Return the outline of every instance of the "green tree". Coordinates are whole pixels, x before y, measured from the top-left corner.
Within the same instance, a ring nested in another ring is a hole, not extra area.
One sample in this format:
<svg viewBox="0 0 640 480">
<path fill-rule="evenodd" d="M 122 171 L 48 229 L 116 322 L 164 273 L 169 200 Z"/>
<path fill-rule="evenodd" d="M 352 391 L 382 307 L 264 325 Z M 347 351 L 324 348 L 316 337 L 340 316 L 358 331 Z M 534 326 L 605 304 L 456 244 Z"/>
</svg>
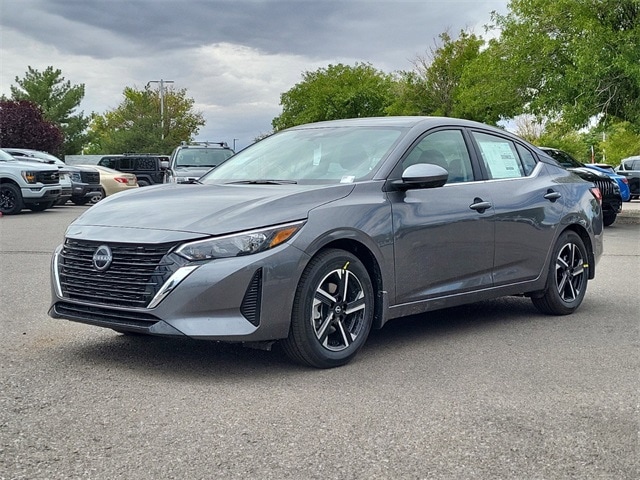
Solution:
<svg viewBox="0 0 640 480">
<path fill-rule="evenodd" d="M 186 89 L 165 88 L 163 94 L 162 110 L 159 90 L 147 87 L 141 90 L 128 87 L 123 90 L 124 99 L 118 107 L 101 115 L 93 114 L 89 131 L 89 145 L 85 152 L 91 154 L 101 154 L 131 152 L 148 152 L 169 154 L 179 142 L 192 140 L 205 123 L 202 114 L 193 110 L 194 100 L 186 96 Z"/>
<path fill-rule="evenodd" d="M 502 94 L 517 99 L 523 112 L 549 116 L 559 115 L 568 123 L 577 127 L 585 127 L 594 116 L 610 116 L 639 125 L 640 118 L 640 1 L 634 0 L 511 0 L 508 13 L 504 15 L 494 13 L 493 18 L 500 33 L 500 38 L 492 43 L 476 64 L 475 74 L 468 77 L 469 93 L 493 100 Z M 507 108 L 503 113 L 514 115 L 513 108 Z"/>
<path fill-rule="evenodd" d="M 61 71 L 50 66 L 41 72 L 29 66 L 24 78 L 15 77 L 16 86 L 9 86 L 13 100 L 28 100 L 40 106 L 45 119 L 59 126 L 64 136 L 64 143 L 60 154 L 73 154 L 80 153 L 83 145 L 86 140 L 85 133 L 90 118 L 84 116 L 84 112 L 74 113 L 84 97 L 85 91 L 84 84 L 74 85 L 64 79 Z"/>
<path fill-rule="evenodd" d="M 617 166 L 623 158 L 635 155 L 640 155 L 640 129 L 627 122 L 615 122 L 602 128 L 602 132 L 597 131 L 597 147 L 600 154 L 596 161 L 603 161 L 613 166 Z"/>
<path fill-rule="evenodd" d="M 44 118 L 39 106 L 29 101 L 13 101 L 2 98 L 0 102 L 0 146 L 19 148 L 25 148 L 45 151 L 55 155 L 60 153 L 63 141 L 63 134 L 58 126 Z"/>
<path fill-rule="evenodd" d="M 393 99 L 392 89 L 393 81 L 392 76 L 377 70 L 368 64 L 357 64 L 353 66 L 338 64 L 312 72 L 303 73 L 303 80 L 281 96 L 282 113 L 271 121 L 275 131 L 305 123 L 346 118 L 384 116 L 386 108 L 390 105 Z"/>
<path fill-rule="evenodd" d="M 481 108 L 474 110 L 479 99 L 472 95 L 467 95 L 468 84 L 464 81 L 470 68 L 475 65 L 485 41 L 481 37 L 466 31 L 461 31 L 456 39 L 447 32 L 441 33 L 435 43 L 423 56 L 418 56 L 412 61 L 414 68 L 411 72 L 401 72 L 394 90 L 395 96 L 394 102 L 387 110 L 390 115 L 423 115 L 452 116 L 496 123 L 503 115 L 497 114 L 487 117 L 484 101 L 480 100 Z M 477 82 L 487 79 L 484 70 L 479 70 Z"/>
</svg>

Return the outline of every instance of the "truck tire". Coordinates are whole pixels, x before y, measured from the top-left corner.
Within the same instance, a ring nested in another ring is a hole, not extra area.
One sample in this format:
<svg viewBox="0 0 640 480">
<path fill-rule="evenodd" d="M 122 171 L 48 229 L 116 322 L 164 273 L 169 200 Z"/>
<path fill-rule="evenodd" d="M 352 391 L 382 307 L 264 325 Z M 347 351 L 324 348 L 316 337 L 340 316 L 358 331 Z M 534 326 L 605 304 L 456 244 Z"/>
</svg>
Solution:
<svg viewBox="0 0 640 480">
<path fill-rule="evenodd" d="M 612 225 L 615 221 L 618 215 L 614 212 L 605 212 L 603 215 L 603 223 L 605 227 Z"/>
<path fill-rule="evenodd" d="M 23 207 L 23 201 L 20 189 L 15 185 L 11 183 L 2 183 L 0 186 L 0 213 L 7 215 L 11 215 L 19 213 Z"/>
<path fill-rule="evenodd" d="M 46 201 L 42 202 L 38 202 L 29 204 L 26 207 L 35 212 L 40 212 L 52 207 L 54 205 L 55 201 Z"/>
</svg>

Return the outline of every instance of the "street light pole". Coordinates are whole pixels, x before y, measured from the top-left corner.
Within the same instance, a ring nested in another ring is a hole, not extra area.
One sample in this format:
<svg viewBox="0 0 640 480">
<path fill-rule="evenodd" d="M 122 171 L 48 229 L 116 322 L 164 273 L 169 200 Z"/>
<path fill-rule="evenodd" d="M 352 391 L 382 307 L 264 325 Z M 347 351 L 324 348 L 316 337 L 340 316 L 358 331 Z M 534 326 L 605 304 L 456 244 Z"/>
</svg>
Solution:
<svg viewBox="0 0 640 480">
<path fill-rule="evenodd" d="M 160 102 L 161 122 L 161 137 L 164 141 L 164 133 L 165 129 L 164 122 L 164 87 L 165 83 L 174 83 L 174 81 L 169 81 L 161 79 L 158 81 L 150 81 L 147 83 L 147 87 L 152 83 L 159 83 Z"/>
</svg>

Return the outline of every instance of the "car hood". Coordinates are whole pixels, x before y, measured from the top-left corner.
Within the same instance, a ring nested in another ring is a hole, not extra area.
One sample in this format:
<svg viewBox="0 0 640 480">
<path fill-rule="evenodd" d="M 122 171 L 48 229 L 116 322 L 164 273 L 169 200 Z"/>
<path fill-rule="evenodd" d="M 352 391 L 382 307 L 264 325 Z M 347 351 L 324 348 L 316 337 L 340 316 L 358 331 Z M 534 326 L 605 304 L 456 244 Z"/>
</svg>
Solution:
<svg viewBox="0 0 640 480">
<path fill-rule="evenodd" d="M 9 160 L 0 162 L 0 167 L 3 165 L 9 165 L 13 168 L 14 167 L 24 168 L 26 170 L 49 171 L 59 171 L 55 165 L 46 163 L 36 160 L 21 160 Z"/>
<path fill-rule="evenodd" d="M 66 235 L 71 237 L 109 241 L 150 241 L 157 242 L 181 240 L 242 231 L 306 218 L 311 209 L 346 196 L 353 190 L 354 184 L 328 185 L 239 185 L 165 184 L 126 191 L 105 199 L 90 208 L 69 227 Z"/>
</svg>

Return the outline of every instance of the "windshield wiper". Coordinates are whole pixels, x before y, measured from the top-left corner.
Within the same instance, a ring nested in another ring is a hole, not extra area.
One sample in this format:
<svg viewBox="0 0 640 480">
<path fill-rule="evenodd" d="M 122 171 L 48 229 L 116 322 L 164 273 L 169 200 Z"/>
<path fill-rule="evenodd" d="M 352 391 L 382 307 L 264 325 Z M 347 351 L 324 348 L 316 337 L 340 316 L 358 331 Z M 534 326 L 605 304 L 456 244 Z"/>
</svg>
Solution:
<svg viewBox="0 0 640 480">
<path fill-rule="evenodd" d="M 274 185 L 293 184 L 297 184 L 297 181 L 293 180 L 288 180 L 266 179 L 258 179 L 254 180 L 245 180 L 230 182 L 227 184 L 245 184 Z"/>
</svg>

